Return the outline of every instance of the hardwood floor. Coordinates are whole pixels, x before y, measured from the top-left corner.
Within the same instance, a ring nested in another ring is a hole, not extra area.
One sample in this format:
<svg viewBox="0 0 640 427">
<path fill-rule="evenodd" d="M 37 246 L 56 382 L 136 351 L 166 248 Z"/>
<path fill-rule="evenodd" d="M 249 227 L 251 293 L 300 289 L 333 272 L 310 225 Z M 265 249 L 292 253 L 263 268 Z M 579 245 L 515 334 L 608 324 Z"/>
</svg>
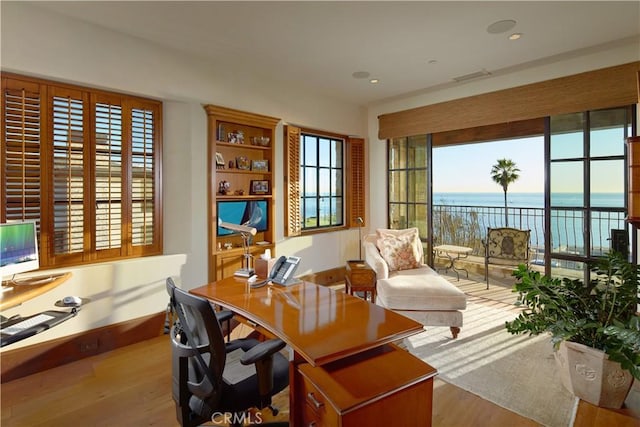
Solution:
<svg viewBox="0 0 640 427">
<path fill-rule="evenodd" d="M 87 426 L 178 426 L 171 394 L 170 351 L 167 335 L 156 338 L 62 366 L 3 384 L 0 389 L 2 426 L 64 426 L 68 425 Z M 536 426 L 536 422 L 531 421 L 456 387 L 436 379 L 433 406 L 433 425 L 440 427 L 479 426 Z M 624 411 L 603 410 L 581 401 L 574 427 L 595 427 L 604 426 L 640 427 L 640 414 L 632 416 Z M 488 292 L 484 284 L 461 278 L 460 282 L 452 281 L 473 298 L 488 298 L 502 304 L 509 304 L 515 299 L 509 288 L 493 284 Z M 286 416 L 286 392 L 275 400 L 283 411 L 279 417 Z M 247 330 L 238 329 L 233 334 L 243 335 Z"/>
</svg>

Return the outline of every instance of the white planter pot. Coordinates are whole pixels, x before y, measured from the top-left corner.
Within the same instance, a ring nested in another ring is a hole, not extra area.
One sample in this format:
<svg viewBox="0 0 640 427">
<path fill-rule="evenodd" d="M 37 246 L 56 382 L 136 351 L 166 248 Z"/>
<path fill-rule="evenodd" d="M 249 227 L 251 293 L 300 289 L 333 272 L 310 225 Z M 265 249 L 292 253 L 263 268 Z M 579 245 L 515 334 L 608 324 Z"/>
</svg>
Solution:
<svg viewBox="0 0 640 427">
<path fill-rule="evenodd" d="M 600 407 L 617 409 L 621 408 L 633 382 L 633 376 L 627 371 L 622 369 L 619 363 L 610 361 L 604 352 L 581 344 L 570 342 L 562 342 L 558 351 L 554 353 L 563 385 L 576 396 L 581 399 Z"/>
</svg>

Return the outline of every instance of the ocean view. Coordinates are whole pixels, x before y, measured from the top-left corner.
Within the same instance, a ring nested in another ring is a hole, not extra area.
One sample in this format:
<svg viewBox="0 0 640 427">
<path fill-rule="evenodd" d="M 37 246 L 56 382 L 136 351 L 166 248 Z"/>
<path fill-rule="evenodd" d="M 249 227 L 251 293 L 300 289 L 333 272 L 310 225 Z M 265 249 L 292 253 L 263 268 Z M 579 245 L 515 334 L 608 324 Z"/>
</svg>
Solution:
<svg viewBox="0 0 640 427">
<path fill-rule="evenodd" d="M 433 194 L 433 205 L 481 206 L 500 207 L 504 207 L 504 192 L 481 193 L 471 192 L 444 192 Z M 507 192 L 507 202 L 509 207 L 538 208 L 544 208 L 544 193 L 515 193 Z M 595 207 L 624 207 L 624 193 L 591 193 L 591 205 Z M 552 206 L 567 206 L 578 207 L 583 206 L 582 193 L 555 193 L 552 197 Z"/>
</svg>

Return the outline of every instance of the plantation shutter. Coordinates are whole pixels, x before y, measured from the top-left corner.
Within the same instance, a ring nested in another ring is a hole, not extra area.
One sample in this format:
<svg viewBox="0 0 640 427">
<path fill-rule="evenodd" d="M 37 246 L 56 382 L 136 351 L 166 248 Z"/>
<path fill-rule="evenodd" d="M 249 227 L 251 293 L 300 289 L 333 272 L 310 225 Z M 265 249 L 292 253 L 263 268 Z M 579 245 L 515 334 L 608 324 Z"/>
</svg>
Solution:
<svg viewBox="0 0 640 427">
<path fill-rule="evenodd" d="M 154 244 L 154 236 L 157 240 L 157 235 L 154 231 L 156 222 L 155 197 L 156 192 L 155 183 L 158 174 L 155 153 L 155 146 L 157 126 L 157 112 L 148 108 L 133 108 L 131 112 L 131 128 L 132 132 L 131 157 L 132 193 L 131 197 L 132 227 L 132 245 L 135 253 L 137 247 L 149 246 Z"/>
<path fill-rule="evenodd" d="M 365 189 L 365 160 L 364 139 L 358 138 L 349 138 L 347 142 L 348 163 L 350 167 L 347 174 L 348 202 L 349 212 L 347 213 L 349 227 L 355 227 L 366 225 L 365 216 L 365 206 L 366 202 Z M 358 218 L 362 219 L 362 224 L 358 223 Z"/>
<path fill-rule="evenodd" d="M 285 236 L 297 236 L 301 235 L 302 227 L 302 216 L 300 210 L 300 200 L 301 196 L 300 181 L 300 147 L 301 129 L 293 126 L 288 125 L 284 127 L 285 143 L 285 163 L 284 168 L 285 174 L 284 178 L 285 194 Z"/>
<path fill-rule="evenodd" d="M 3 120 L 1 177 L 3 190 L 1 195 L 2 211 L 0 215 L 2 222 L 18 220 L 40 220 L 42 191 L 40 177 L 41 155 L 41 104 L 40 85 L 27 83 L 15 80 L 3 79 L 3 88 L 4 100 L 2 120 Z"/>
</svg>

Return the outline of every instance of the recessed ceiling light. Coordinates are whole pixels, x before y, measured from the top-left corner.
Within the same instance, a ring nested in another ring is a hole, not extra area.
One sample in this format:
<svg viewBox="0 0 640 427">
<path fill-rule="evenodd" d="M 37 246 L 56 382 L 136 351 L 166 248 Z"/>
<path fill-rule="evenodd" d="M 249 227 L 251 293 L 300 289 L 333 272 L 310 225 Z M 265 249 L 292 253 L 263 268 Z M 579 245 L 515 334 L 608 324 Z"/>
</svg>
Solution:
<svg viewBox="0 0 640 427">
<path fill-rule="evenodd" d="M 357 71 L 352 74 L 352 77 L 357 79 L 361 79 L 368 78 L 370 75 L 370 73 L 365 71 Z"/>
<path fill-rule="evenodd" d="M 517 40 L 521 38 L 522 37 L 522 33 L 514 33 L 509 36 L 509 40 Z"/>
<path fill-rule="evenodd" d="M 516 24 L 516 20 L 507 19 L 509 20 L 504 20 L 498 21 L 493 23 L 487 27 L 487 32 L 491 34 L 498 34 L 506 32 L 514 28 Z"/>
<path fill-rule="evenodd" d="M 369 81 L 371 84 L 375 84 L 379 83 L 379 79 L 373 78 L 374 79 L 370 79 Z"/>
<path fill-rule="evenodd" d="M 438 61 L 434 59 L 431 59 L 430 61 L 429 59 L 427 63 L 431 65 L 436 64 Z"/>
</svg>

